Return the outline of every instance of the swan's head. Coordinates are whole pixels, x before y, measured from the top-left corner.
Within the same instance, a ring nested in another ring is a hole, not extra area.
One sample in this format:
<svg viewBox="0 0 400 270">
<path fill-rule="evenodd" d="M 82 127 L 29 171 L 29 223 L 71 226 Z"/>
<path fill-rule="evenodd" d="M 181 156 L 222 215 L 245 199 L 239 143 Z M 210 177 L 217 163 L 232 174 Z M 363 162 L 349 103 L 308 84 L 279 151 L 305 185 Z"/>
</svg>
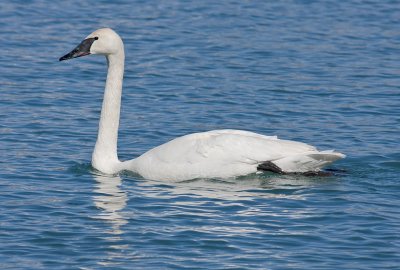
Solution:
<svg viewBox="0 0 400 270">
<path fill-rule="evenodd" d="M 59 59 L 61 61 L 84 56 L 92 54 L 106 55 L 106 56 L 123 52 L 123 43 L 120 37 L 116 32 L 109 28 L 102 28 L 95 31 L 89 35 L 74 49 L 70 52 Z"/>
</svg>

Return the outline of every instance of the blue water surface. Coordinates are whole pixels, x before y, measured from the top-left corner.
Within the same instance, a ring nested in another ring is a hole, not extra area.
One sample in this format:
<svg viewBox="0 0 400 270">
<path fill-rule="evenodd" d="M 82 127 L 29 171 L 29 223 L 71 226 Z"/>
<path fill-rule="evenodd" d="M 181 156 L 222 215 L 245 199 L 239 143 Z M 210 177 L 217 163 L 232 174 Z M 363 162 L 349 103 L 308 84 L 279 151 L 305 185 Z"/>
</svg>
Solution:
<svg viewBox="0 0 400 270">
<path fill-rule="evenodd" d="M 400 269 L 400 27 L 400 4 L 396 1 L 289 1 L 143 1 L 77 1 L 23 1 L 0 2 L 0 269 Z M 95 141 L 106 73 L 105 58 L 92 56 L 59 63 L 58 58 L 68 52 L 95 29 L 106 26 L 114 29 L 125 39 L 126 67 L 120 129 L 119 154 L 121 160 L 131 159 L 151 148 L 178 136 L 193 132 L 224 128 L 243 129 L 313 144 L 321 149 L 335 149 L 346 154 L 347 158 L 332 165 L 341 172 L 331 177 L 282 176 L 273 174 L 251 175 L 234 179 L 202 179 L 173 184 L 165 181 L 148 181 L 130 172 L 108 177 L 97 172 L 90 167 L 91 154 Z"/>
</svg>

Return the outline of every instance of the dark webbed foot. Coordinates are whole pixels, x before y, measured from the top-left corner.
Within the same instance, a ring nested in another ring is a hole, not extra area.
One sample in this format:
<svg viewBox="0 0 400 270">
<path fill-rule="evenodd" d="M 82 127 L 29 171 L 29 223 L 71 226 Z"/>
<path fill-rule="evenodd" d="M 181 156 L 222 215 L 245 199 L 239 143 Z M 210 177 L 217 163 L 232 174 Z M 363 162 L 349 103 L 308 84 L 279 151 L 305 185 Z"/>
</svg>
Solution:
<svg viewBox="0 0 400 270">
<path fill-rule="evenodd" d="M 270 161 L 266 161 L 258 165 L 257 170 L 265 171 L 269 171 L 275 173 L 284 174 L 284 172 L 276 165 Z"/>
<path fill-rule="evenodd" d="M 327 177 L 332 176 L 339 173 L 343 173 L 346 171 L 342 170 L 332 169 L 327 169 L 323 171 L 312 171 L 304 172 L 300 173 L 300 172 L 291 173 L 287 173 L 285 172 L 271 161 L 267 161 L 258 165 L 257 170 L 262 171 L 267 171 L 279 174 L 296 175 L 300 175 L 314 177 L 312 176 L 321 177 Z"/>
</svg>

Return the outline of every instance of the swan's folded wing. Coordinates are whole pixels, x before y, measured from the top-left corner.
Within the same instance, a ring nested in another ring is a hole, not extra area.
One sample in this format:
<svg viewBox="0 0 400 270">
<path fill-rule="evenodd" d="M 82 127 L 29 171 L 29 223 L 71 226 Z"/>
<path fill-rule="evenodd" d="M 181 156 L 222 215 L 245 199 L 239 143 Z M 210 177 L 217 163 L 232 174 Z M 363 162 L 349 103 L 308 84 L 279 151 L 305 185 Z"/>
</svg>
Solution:
<svg viewBox="0 0 400 270">
<path fill-rule="evenodd" d="M 246 131 L 232 130 L 217 130 L 209 132 L 196 133 L 180 137 L 150 150 L 138 158 L 139 166 L 139 173 L 143 175 L 147 178 L 168 178 L 168 175 L 180 176 L 179 178 L 187 178 L 206 177 L 210 175 L 225 177 L 232 175 L 238 175 L 251 173 L 256 171 L 257 164 L 264 161 L 278 159 L 288 155 L 293 155 L 303 152 L 315 150 L 315 148 L 306 144 L 292 141 L 280 140 L 275 136 L 265 136 Z"/>
</svg>

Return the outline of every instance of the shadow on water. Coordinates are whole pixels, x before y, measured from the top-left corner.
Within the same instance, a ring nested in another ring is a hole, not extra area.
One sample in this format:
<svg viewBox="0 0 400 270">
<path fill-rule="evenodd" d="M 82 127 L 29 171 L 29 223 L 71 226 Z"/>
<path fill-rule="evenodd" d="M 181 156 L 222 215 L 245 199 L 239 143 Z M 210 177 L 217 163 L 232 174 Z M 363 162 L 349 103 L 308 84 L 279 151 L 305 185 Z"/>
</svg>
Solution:
<svg viewBox="0 0 400 270">
<path fill-rule="evenodd" d="M 95 174 L 96 172 L 96 170 L 92 167 L 90 163 L 83 163 L 73 162 L 73 164 L 68 168 L 68 172 L 75 175 L 82 176 L 80 175 Z"/>
</svg>

